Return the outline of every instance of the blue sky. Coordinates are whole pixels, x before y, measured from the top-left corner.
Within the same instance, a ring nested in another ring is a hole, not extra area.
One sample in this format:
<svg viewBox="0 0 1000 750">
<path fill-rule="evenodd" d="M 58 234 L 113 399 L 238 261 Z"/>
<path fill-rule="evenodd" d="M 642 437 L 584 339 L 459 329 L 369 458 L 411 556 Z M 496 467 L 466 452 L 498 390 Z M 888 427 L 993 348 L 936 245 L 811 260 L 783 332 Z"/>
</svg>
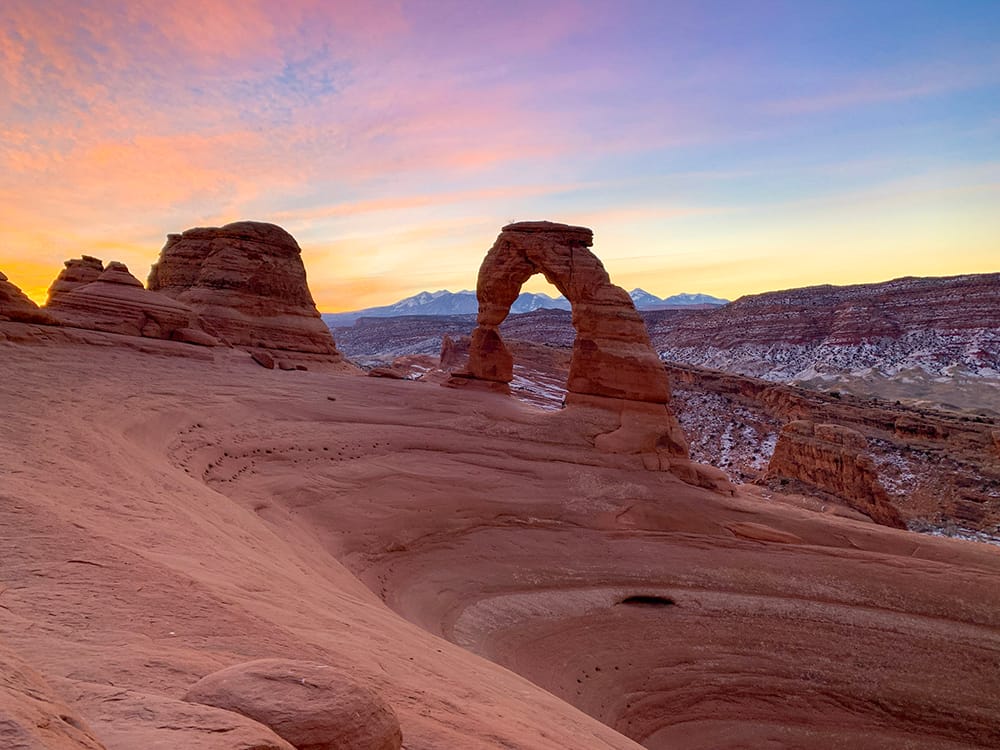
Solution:
<svg viewBox="0 0 1000 750">
<path fill-rule="evenodd" d="M 65 259 L 85 253 L 124 261 L 143 278 L 169 232 L 241 219 L 276 221 L 301 243 L 314 293 L 322 309 L 332 311 L 385 303 L 424 289 L 472 287 L 480 261 L 504 222 L 542 218 L 591 226 L 596 248 L 616 283 L 664 295 L 699 291 L 727 297 L 806 284 L 875 281 L 893 277 L 996 271 L 1000 262 L 1000 6 L 998 2 L 908 3 L 620 2 L 194 2 L 88 2 L 8 0 L 0 10 L 0 270 L 38 299 Z"/>
</svg>

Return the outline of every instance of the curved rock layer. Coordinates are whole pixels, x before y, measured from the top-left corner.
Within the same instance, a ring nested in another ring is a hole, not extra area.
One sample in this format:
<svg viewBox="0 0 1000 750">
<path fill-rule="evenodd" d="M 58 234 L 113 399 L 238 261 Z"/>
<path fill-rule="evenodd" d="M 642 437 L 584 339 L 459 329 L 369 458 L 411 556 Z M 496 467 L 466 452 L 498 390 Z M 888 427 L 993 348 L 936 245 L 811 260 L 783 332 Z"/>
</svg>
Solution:
<svg viewBox="0 0 1000 750">
<path fill-rule="evenodd" d="M 829 494 L 881 524 L 903 529 L 905 524 L 880 483 L 874 463 L 867 453 L 867 441 L 861 433 L 846 427 L 830 424 L 815 424 L 807 420 L 797 420 L 787 424 L 780 433 L 763 480 L 764 484 L 779 485 L 785 490 L 788 483 L 805 485 L 806 494 Z"/>
<path fill-rule="evenodd" d="M 165 295 L 146 290 L 123 263 L 111 262 L 96 281 L 53 295 L 47 308 L 66 326 L 149 338 L 174 340 L 205 345 L 219 343 L 199 329 L 196 315 L 192 309 Z"/>
<path fill-rule="evenodd" d="M 340 387 L 330 413 L 337 414 L 338 430 L 304 418 L 273 427 L 257 416 L 205 447 L 215 416 L 204 417 L 205 431 L 184 437 L 173 456 L 180 466 L 218 491 L 251 504 L 270 503 L 267 513 L 278 525 L 305 523 L 396 611 L 430 631 L 512 669 L 649 748 L 697 750 L 776 746 L 835 750 L 848 742 L 862 747 L 985 748 L 1000 741 L 994 717 L 1000 679 L 992 666 L 1000 653 L 1000 557 L 990 547 L 927 537 L 865 522 L 810 512 L 741 491 L 729 499 L 682 483 L 665 473 L 640 471 L 635 458 L 598 453 L 589 448 L 572 409 L 541 415 L 515 403 L 468 391 L 442 401 L 427 384 L 365 378 L 366 394 Z M 372 426 L 370 402 L 419 405 Z M 269 453 L 253 453 L 252 436 L 267 433 Z"/>
<path fill-rule="evenodd" d="M 25 323 L 56 324 L 56 321 L 43 310 L 42 310 L 0 271 L 0 321 L 9 321 Z"/>
<path fill-rule="evenodd" d="M 170 235 L 149 275 L 148 288 L 180 301 L 195 310 L 210 331 L 232 345 L 306 353 L 339 360 L 340 356 L 328 327 L 323 322 L 309 290 L 299 245 L 291 235 L 276 225 L 258 222 L 242 221 L 215 228 L 196 228 Z"/>
<path fill-rule="evenodd" d="M 97 281 L 105 270 L 102 260 L 92 256 L 83 255 L 80 259 L 70 259 L 64 262 L 64 267 L 48 290 L 48 297 L 46 305 L 50 306 L 61 294 L 74 290 L 81 286 Z"/>
<path fill-rule="evenodd" d="M 545 413 L 513 400 L 410 381 L 305 374 L 278 379 L 239 353 L 217 350 L 212 361 L 148 356 L 126 348 L 5 346 L 0 464 L 5 469 L 0 506 L 2 577 L 0 636 L 67 696 L 110 691 L 119 698 L 74 700 L 74 708 L 97 730 L 97 713 L 112 712 L 125 748 L 156 747 L 149 739 L 203 718 L 152 703 L 145 696 L 177 699 L 203 676 L 247 659 L 280 658 L 336 665 L 382 696 L 398 716 L 407 748 L 639 750 L 620 730 L 654 750 L 859 747 L 952 750 L 1000 746 L 995 707 L 1000 704 L 1000 555 L 995 547 L 926 536 L 764 501 L 744 487 L 728 498 L 641 468 L 640 457 L 595 452 L 573 408 Z M 516 670 L 501 669 L 468 649 Z"/>
</svg>

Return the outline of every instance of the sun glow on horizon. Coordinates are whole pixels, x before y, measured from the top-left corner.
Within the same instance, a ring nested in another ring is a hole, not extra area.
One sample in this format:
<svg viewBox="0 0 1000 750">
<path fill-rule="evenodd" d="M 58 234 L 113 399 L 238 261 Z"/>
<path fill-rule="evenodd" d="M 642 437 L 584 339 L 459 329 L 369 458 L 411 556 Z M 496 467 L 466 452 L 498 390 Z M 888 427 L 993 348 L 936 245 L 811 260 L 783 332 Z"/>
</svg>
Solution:
<svg viewBox="0 0 1000 750">
<path fill-rule="evenodd" d="M 1000 250 L 1000 50 L 991 31 L 1000 23 L 1000 4 L 898 9 L 854 1 L 831 7 L 714 8 L 710 3 L 507 2 L 448 7 L 394 2 L 225 2 L 144 5 L 142 24 L 129 3 L 112 1 L 83 9 L 68 0 L 9 0 L 0 9 L 0 137 L 0 269 L 39 302 L 66 259 L 86 254 L 124 262 L 144 280 L 168 233 L 244 219 L 279 223 L 298 239 L 318 307 L 331 312 L 388 304 L 423 290 L 474 288 L 479 263 L 503 224 L 544 218 L 594 229 L 596 251 L 617 285 L 665 296 L 688 291 L 727 297 L 804 285 L 871 282 L 907 275 L 948 275 L 999 270 Z"/>
</svg>

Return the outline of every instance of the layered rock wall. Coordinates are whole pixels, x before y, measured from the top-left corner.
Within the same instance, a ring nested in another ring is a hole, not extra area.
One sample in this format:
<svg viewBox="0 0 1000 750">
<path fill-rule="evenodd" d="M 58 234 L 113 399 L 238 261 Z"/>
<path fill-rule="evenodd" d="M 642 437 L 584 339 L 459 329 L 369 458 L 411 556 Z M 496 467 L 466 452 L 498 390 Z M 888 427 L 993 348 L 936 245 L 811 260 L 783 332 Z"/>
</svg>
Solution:
<svg viewBox="0 0 1000 750">
<path fill-rule="evenodd" d="M 316 355 L 335 360 L 341 359 L 329 329 L 323 322 L 309 290 L 299 245 L 289 233 L 274 224 L 244 221 L 217 228 L 196 228 L 170 235 L 149 275 L 148 287 L 191 307 L 200 317 L 208 329 L 231 345 Z"/>
<path fill-rule="evenodd" d="M 60 295 L 74 290 L 84 285 L 97 281 L 105 270 L 102 260 L 92 256 L 84 255 L 78 259 L 70 259 L 65 261 L 63 269 L 49 288 L 48 293 L 47 306 L 52 305 Z"/>
<path fill-rule="evenodd" d="M 746 296 L 715 310 L 678 313 L 673 311 L 646 313 L 653 342 L 663 359 L 775 380 L 811 381 L 818 378 L 863 373 L 874 368 L 880 378 L 913 378 L 912 370 L 933 377 L 961 375 L 976 378 L 996 378 L 1000 368 L 1000 273 L 934 278 L 904 278 L 882 283 L 839 287 L 819 286 Z"/>
<path fill-rule="evenodd" d="M 146 290 L 123 263 L 111 262 L 96 281 L 60 291 L 51 296 L 47 309 L 65 326 L 150 338 L 174 340 L 209 345 L 218 342 L 200 329 L 196 314 L 191 308 L 165 295 Z"/>
<path fill-rule="evenodd" d="M 805 420 L 798 420 L 789 423 L 782 429 L 763 482 L 802 482 L 812 492 L 828 493 L 881 524 L 904 529 L 903 521 L 879 481 L 876 469 L 867 452 L 867 442 L 863 435 L 852 429 L 832 424 L 818 424 Z"/>
<path fill-rule="evenodd" d="M 25 323 L 56 324 L 55 320 L 42 310 L 0 271 L 0 321 L 9 321 Z"/>
</svg>

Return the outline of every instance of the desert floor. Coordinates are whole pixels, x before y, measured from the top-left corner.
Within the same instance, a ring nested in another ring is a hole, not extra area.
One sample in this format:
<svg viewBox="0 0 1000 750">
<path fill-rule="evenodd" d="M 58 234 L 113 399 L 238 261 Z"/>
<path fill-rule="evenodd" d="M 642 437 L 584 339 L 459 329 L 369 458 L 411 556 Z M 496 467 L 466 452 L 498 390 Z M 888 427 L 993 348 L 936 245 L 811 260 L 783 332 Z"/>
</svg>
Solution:
<svg viewBox="0 0 1000 750">
<path fill-rule="evenodd" d="M 235 747 L 178 699 L 201 676 L 231 664 L 271 655 L 340 665 L 382 694 L 398 713 L 407 750 L 455 748 L 634 748 L 632 737 L 650 748 L 910 748 L 914 750 L 1000 747 L 1000 548 L 879 527 L 862 520 L 778 503 L 751 488 L 729 497 L 685 485 L 669 474 L 645 471 L 636 457 L 604 455 L 590 446 L 592 425 L 572 409 L 549 412 L 494 394 L 337 373 L 265 371 L 240 352 L 147 342 L 94 334 L 89 345 L 64 341 L 0 346 L 0 646 L 37 669 L 110 750 Z"/>
</svg>

